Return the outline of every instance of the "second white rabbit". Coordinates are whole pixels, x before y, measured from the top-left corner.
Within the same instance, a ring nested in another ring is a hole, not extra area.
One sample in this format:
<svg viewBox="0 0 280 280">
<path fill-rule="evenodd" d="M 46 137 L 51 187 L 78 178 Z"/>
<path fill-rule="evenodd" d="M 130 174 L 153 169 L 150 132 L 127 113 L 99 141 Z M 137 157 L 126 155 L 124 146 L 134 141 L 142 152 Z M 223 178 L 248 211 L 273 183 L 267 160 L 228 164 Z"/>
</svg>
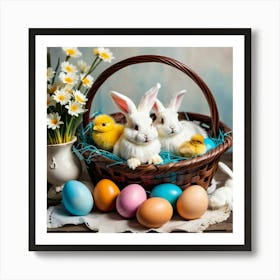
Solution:
<svg viewBox="0 0 280 280">
<path fill-rule="evenodd" d="M 181 120 L 181 122 L 178 118 L 178 110 L 182 102 L 183 97 L 186 92 L 187 91 L 183 90 L 182 91 L 175 93 L 172 97 L 167 107 L 165 107 L 157 98 L 156 100 L 153 109 L 156 115 L 156 119 L 154 123 L 157 128 L 159 134 L 159 138 L 161 143 L 161 149 L 178 155 L 178 149 L 181 144 L 186 141 L 190 140 L 191 136 L 195 134 L 201 134 L 205 139 L 207 136 L 207 132 L 201 127 L 197 124 L 191 121 Z"/>
</svg>

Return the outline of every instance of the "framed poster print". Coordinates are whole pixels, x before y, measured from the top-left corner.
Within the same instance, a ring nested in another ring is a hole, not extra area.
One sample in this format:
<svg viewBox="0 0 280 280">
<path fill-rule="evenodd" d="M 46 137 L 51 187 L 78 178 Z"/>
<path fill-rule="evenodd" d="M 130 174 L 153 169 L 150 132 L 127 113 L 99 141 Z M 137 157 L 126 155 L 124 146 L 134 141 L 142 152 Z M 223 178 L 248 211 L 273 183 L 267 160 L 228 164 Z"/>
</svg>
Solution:
<svg viewBox="0 0 280 280">
<path fill-rule="evenodd" d="M 251 173 L 250 150 L 251 136 L 250 101 L 250 54 L 250 29 L 29 29 L 30 139 L 30 161 L 29 250 L 162 250 L 166 251 L 195 250 L 251 250 Z M 44 125 L 47 116 L 47 130 Z"/>
</svg>

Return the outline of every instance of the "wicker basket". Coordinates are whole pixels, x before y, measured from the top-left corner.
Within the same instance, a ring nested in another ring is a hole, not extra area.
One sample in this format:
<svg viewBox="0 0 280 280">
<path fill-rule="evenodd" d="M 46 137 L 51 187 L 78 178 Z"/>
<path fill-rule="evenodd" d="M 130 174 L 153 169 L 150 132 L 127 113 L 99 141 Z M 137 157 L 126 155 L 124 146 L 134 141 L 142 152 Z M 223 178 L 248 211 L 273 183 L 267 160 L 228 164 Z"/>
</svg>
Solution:
<svg viewBox="0 0 280 280">
<path fill-rule="evenodd" d="M 185 65 L 178 61 L 168 57 L 153 55 L 145 55 L 128 58 L 113 65 L 106 70 L 97 78 L 88 94 L 87 108 L 88 110 L 84 117 L 84 127 L 91 121 L 90 116 L 91 105 L 96 92 L 106 79 L 119 70 L 129 65 L 142 63 L 155 62 L 166 64 L 180 70 L 192 79 L 201 89 L 208 103 L 210 110 L 211 117 L 199 114 L 187 112 L 188 119 L 197 121 L 202 124 L 205 124 L 209 126 L 208 134 L 214 137 L 218 134 L 219 130 L 229 134 L 225 137 L 224 142 L 220 145 L 203 155 L 173 163 L 157 165 L 147 164 L 141 165 L 132 171 L 126 164 L 114 164 L 114 161 L 98 154 L 93 157 L 88 165 L 89 173 L 94 183 L 104 178 L 112 180 L 121 188 L 132 183 L 136 183 L 141 185 L 148 190 L 158 184 L 167 182 L 176 184 L 184 189 L 190 185 L 197 184 L 203 186 L 206 190 L 210 183 L 217 169 L 219 159 L 224 152 L 232 146 L 232 136 L 231 131 L 226 125 L 219 121 L 219 116 L 215 100 L 211 92 L 205 83 L 195 72 Z M 120 112 L 112 116 L 119 122 L 124 122 L 124 117 Z M 180 114 L 181 119 L 185 118 L 186 113 L 182 112 Z M 84 155 L 85 159 L 90 154 L 86 152 Z"/>
</svg>

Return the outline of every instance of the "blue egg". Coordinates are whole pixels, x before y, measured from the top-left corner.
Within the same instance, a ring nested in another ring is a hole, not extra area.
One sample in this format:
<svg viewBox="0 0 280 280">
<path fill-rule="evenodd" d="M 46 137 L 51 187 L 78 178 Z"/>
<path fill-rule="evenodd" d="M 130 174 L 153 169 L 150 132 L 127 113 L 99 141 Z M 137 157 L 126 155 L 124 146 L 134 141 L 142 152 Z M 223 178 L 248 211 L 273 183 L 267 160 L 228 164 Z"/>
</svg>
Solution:
<svg viewBox="0 0 280 280">
<path fill-rule="evenodd" d="M 206 152 L 207 152 L 212 149 L 216 147 L 216 146 L 215 142 L 211 139 L 210 138 L 206 138 L 204 139 L 204 143 L 206 146 Z"/>
<path fill-rule="evenodd" d="M 174 184 L 170 183 L 162 183 L 164 184 L 160 184 L 154 187 L 151 192 L 150 197 L 160 197 L 165 199 L 169 201 L 171 205 L 175 208 L 177 199 L 178 199 L 182 192 L 182 189 L 178 186 Z"/>
<path fill-rule="evenodd" d="M 86 185 L 78 181 L 74 180 L 69 180 L 71 181 L 66 182 L 63 188 L 62 193 L 62 202 L 66 210 L 72 214 L 73 215 L 78 216 L 82 216 L 86 215 L 91 212 L 92 209 L 94 204 L 93 199 L 92 193 L 91 192 Z"/>
</svg>

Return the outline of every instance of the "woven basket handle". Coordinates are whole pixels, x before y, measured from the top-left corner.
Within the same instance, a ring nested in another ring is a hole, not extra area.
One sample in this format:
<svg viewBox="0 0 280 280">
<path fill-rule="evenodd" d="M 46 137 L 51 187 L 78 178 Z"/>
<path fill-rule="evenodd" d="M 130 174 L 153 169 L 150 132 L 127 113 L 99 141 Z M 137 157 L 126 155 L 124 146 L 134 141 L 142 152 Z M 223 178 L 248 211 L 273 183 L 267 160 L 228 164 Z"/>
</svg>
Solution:
<svg viewBox="0 0 280 280">
<path fill-rule="evenodd" d="M 130 65 L 149 62 L 156 62 L 166 64 L 171 66 L 181 71 L 187 75 L 199 86 L 203 93 L 208 103 L 210 110 L 212 124 L 211 131 L 212 129 L 212 134 L 215 138 L 218 135 L 219 115 L 216 103 L 214 98 L 210 90 L 203 80 L 192 70 L 188 67 L 182 63 L 174 59 L 168 57 L 155 55 L 140 55 L 142 56 L 137 56 L 126 59 L 114 64 L 101 73 L 92 86 L 88 94 L 88 100 L 86 105 L 87 111 L 84 116 L 84 125 L 87 125 L 90 121 L 90 112 L 92 101 L 97 91 L 102 84 L 113 74 L 119 70 Z"/>
</svg>

